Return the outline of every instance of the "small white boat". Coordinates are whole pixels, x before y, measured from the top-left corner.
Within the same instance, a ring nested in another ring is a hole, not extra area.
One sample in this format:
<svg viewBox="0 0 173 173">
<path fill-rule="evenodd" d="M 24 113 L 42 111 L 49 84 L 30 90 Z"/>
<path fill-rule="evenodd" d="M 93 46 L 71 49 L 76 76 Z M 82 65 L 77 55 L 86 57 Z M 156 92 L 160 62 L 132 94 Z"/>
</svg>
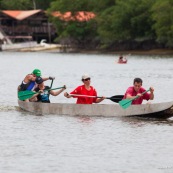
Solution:
<svg viewBox="0 0 173 173">
<path fill-rule="evenodd" d="M 94 116 L 113 117 L 134 116 L 154 117 L 155 118 L 168 118 L 173 116 L 173 101 L 171 102 L 158 103 L 148 104 L 136 105 L 132 105 L 127 109 L 123 109 L 118 105 L 120 104 L 89 104 L 91 105 L 85 104 L 64 103 L 50 103 L 30 102 L 26 102 L 19 100 L 18 101 L 19 107 L 26 111 L 32 112 L 32 113 L 44 115 L 45 114 L 65 115 L 72 116 Z"/>
</svg>

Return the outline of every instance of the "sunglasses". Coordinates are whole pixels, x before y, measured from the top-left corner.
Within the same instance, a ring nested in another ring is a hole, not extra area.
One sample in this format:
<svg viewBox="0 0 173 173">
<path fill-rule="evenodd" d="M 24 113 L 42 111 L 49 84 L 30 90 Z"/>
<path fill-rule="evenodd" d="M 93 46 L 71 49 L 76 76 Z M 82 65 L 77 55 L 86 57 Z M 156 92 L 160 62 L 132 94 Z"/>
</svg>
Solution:
<svg viewBox="0 0 173 173">
<path fill-rule="evenodd" d="M 87 78 L 82 80 L 87 81 L 91 79 L 89 78 Z"/>
</svg>

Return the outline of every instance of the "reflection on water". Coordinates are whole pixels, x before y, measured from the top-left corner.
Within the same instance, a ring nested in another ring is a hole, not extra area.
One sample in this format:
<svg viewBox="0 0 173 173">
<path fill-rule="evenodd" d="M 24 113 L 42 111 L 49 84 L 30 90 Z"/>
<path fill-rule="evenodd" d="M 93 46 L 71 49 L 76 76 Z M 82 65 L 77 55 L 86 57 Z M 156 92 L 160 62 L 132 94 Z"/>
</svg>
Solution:
<svg viewBox="0 0 173 173">
<path fill-rule="evenodd" d="M 135 117 L 131 116 L 133 117 L 121 117 L 121 119 L 122 121 L 128 123 L 126 124 L 134 125 L 134 127 L 140 127 L 144 125 L 154 125 L 152 124 L 157 125 L 168 125 L 172 126 L 173 124 L 173 118 L 163 119 L 153 118 L 143 117 L 133 116 Z"/>
<path fill-rule="evenodd" d="M 0 155 L 0 171 L 4 173 L 41 173 L 45 172 L 58 173 L 56 172 L 65 173 L 111 173 L 120 172 L 129 173 L 150 172 L 154 173 L 159 172 L 171 172 L 173 165 L 173 155 L 172 157 L 173 144 L 172 129 L 173 119 L 163 120 L 134 117 L 113 118 L 93 117 L 74 117 L 58 115 L 48 115 L 40 116 L 23 111 L 17 106 L 16 92 L 16 88 L 26 74 L 30 73 L 34 68 L 38 68 L 42 69 L 43 76 L 52 75 L 56 77 L 53 86 L 58 87 L 66 84 L 68 93 L 77 86 L 81 84 L 81 74 L 88 73 L 91 75 L 92 85 L 97 89 L 98 95 L 110 96 L 124 94 L 127 87 L 131 85 L 134 77 L 141 77 L 144 82 L 144 87 L 154 86 L 155 90 L 155 100 L 152 102 L 161 102 L 172 101 L 173 71 L 173 57 L 141 56 L 135 56 L 131 55 L 128 59 L 128 63 L 123 65 L 114 63 L 118 59 L 118 55 L 93 55 L 71 54 L 39 53 L 18 53 L 4 52 L 0 54 L 1 63 L 0 66 L 1 79 L 0 92 L 1 97 L 0 106 L 0 146 L 1 150 Z M 65 99 L 62 94 L 57 97 L 51 97 L 51 102 L 56 102 L 75 103 L 75 99 Z M 105 104 L 112 104 L 111 100 L 105 100 Z M 45 84 L 49 85 L 50 81 Z"/>
<path fill-rule="evenodd" d="M 86 173 L 99 172 L 103 173 L 110 172 L 140 172 L 141 169 L 154 169 L 156 173 L 158 169 L 170 166 L 172 163 L 172 155 L 170 151 L 172 151 L 172 128 L 173 120 L 162 120 L 126 117 L 120 118 L 82 117 L 74 117 L 54 115 L 39 116 L 19 110 L 13 111 L 0 111 L 0 128 L 1 132 L 0 137 L 0 144 L 1 148 L 0 159 L 0 169 L 4 172 L 23 172 L 30 173 L 32 168 L 36 172 L 82 172 Z M 166 160 L 165 161 L 165 157 L 170 159 Z"/>
</svg>

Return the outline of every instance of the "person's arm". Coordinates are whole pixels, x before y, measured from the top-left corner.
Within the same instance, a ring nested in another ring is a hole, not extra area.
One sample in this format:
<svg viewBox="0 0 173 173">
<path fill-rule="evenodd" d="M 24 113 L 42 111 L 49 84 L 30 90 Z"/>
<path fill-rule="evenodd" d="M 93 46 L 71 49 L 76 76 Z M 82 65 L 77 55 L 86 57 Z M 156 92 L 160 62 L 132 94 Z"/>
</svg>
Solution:
<svg viewBox="0 0 173 173">
<path fill-rule="evenodd" d="M 137 96 L 139 96 L 140 98 L 141 94 L 138 94 L 135 96 L 130 95 L 132 94 L 127 94 L 126 97 L 126 99 L 133 99 Z"/>
<path fill-rule="evenodd" d="M 60 90 L 56 91 L 51 90 L 50 93 L 51 95 L 56 96 L 63 92 L 66 88 L 66 85 L 63 86 L 65 87 Z"/>
<path fill-rule="evenodd" d="M 154 88 L 152 87 L 150 87 L 150 100 L 153 100 L 154 98 Z"/>
<path fill-rule="evenodd" d="M 82 86 L 78 86 L 78 87 L 71 92 L 70 91 L 70 94 L 69 93 L 65 92 L 64 95 L 67 99 L 68 98 L 74 97 L 75 99 L 75 96 L 73 96 L 69 95 L 71 94 L 81 94 L 79 91 L 81 90 L 79 88 Z"/>
<path fill-rule="evenodd" d="M 34 75 L 29 74 L 25 77 L 24 82 L 27 83 L 31 81 L 35 81 L 36 79 L 36 77 L 32 76 Z"/>
<path fill-rule="evenodd" d="M 38 93 L 34 94 L 29 100 L 30 102 L 34 102 L 37 101 L 37 96 L 40 94 Z"/>
<path fill-rule="evenodd" d="M 95 98 L 93 102 L 95 103 L 99 103 L 105 99 L 105 96 L 100 97 L 102 98 Z M 93 88 L 94 91 L 93 96 L 97 97 L 97 91 Z"/>
<path fill-rule="evenodd" d="M 66 98 L 71 98 L 73 96 L 69 95 L 69 93 L 65 92 L 64 95 Z"/>
<path fill-rule="evenodd" d="M 29 100 L 31 102 L 36 102 L 37 100 L 37 96 L 41 93 L 43 93 L 43 90 L 40 90 L 32 96 Z M 35 92 L 35 91 L 34 90 L 34 92 Z"/>
<path fill-rule="evenodd" d="M 126 91 L 124 95 L 124 98 L 122 99 L 133 99 L 137 96 L 139 96 L 140 98 L 141 94 L 142 93 L 139 93 L 135 96 L 133 96 L 133 93 L 134 89 L 132 85 L 131 87 L 129 87 Z"/>
<path fill-rule="evenodd" d="M 31 75 L 30 74 L 29 81 L 35 81 L 36 79 L 36 77 L 34 77 Z"/>
<path fill-rule="evenodd" d="M 96 101 L 96 103 L 99 103 L 105 99 L 105 97 L 103 95 L 101 98 L 97 98 Z"/>
<path fill-rule="evenodd" d="M 48 76 L 50 77 L 45 77 L 41 78 L 44 80 L 42 81 L 53 80 L 56 78 L 52 76 Z"/>
</svg>

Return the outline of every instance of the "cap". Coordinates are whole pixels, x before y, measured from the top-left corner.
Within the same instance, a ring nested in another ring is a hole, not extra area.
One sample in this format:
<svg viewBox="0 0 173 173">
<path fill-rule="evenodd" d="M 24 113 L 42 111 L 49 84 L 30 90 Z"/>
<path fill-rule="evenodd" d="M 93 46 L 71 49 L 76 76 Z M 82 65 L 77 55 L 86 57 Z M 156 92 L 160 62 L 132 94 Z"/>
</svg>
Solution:
<svg viewBox="0 0 173 173">
<path fill-rule="evenodd" d="M 39 77 L 41 76 L 41 71 L 38 69 L 34 69 L 32 73 L 33 74 Z"/>
<path fill-rule="evenodd" d="M 91 77 L 87 74 L 84 74 L 82 77 L 82 79 L 86 79 Z"/>
<path fill-rule="evenodd" d="M 41 77 L 37 77 L 35 82 L 38 84 L 39 84 L 43 83 L 43 79 Z"/>
</svg>

